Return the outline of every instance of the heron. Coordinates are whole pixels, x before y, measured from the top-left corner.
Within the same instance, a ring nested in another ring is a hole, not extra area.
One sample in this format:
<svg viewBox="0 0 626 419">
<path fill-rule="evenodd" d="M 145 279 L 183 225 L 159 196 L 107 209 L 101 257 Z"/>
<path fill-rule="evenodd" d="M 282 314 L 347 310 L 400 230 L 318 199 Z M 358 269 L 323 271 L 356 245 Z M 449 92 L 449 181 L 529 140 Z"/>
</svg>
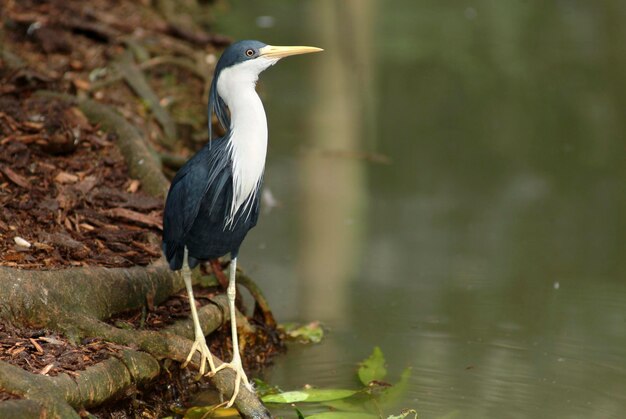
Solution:
<svg viewBox="0 0 626 419">
<path fill-rule="evenodd" d="M 162 249 L 171 270 L 181 272 L 188 294 L 194 328 L 195 340 L 183 368 L 188 364 L 196 352 L 201 354 L 200 374 L 204 375 L 207 362 L 210 370 L 206 373 L 211 376 L 226 367 L 234 370 L 236 377 L 233 393 L 226 406 L 232 406 L 242 382 L 249 390 L 253 390 L 243 369 L 239 349 L 235 311 L 237 259 L 240 247 L 249 230 L 256 225 L 259 213 L 268 137 L 267 120 L 262 102 L 255 89 L 259 74 L 279 61 L 282 57 L 323 51 L 319 48 L 304 46 L 272 46 L 256 40 L 244 40 L 232 44 L 223 53 L 217 63 L 210 89 L 208 107 L 209 140 L 177 173 L 171 183 L 164 208 Z M 192 289 L 191 270 L 200 263 L 216 259 L 230 253 L 231 258 L 227 291 L 233 347 L 233 360 L 216 368 L 199 321 Z M 227 134 L 212 140 L 212 117 L 214 113 Z"/>
</svg>

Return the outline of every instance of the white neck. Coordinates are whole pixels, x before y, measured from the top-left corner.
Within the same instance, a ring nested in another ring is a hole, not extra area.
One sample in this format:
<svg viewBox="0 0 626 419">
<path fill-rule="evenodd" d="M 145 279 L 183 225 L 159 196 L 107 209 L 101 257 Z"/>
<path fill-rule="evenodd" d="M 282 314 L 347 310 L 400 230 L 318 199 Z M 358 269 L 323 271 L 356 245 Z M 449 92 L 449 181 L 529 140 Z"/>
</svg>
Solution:
<svg viewBox="0 0 626 419">
<path fill-rule="evenodd" d="M 267 147 L 268 133 L 266 115 L 261 101 L 255 89 L 258 73 L 254 67 L 244 63 L 222 70 L 217 83 L 218 92 L 230 110 L 231 120 L 229 146 L 233 170 L 233 189 L 234 193 L 228 224 L 233 225 L 235 215 L 242 206 L 249 213 L 243 213 L 249 216 L 253 201 L 258 190 L 264 170 Z"/>
</svg>

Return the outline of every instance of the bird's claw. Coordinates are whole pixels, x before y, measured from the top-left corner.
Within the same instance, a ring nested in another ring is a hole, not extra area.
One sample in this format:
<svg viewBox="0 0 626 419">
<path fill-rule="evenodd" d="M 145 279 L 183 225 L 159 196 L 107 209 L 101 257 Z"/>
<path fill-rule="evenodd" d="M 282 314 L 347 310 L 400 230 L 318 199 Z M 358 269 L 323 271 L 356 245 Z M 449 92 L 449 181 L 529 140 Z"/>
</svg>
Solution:
<svg viewBox="0 0 626 419">
<path fill-rule="evenodd" d="M 245 387 L 249 390 L 252 390 L 252 386 L 251 386 L 247 377 L 243 369 L 240 357 L 236 356 L 230 363 L 224 363 L 220 365 L 214 370 L 207 373 L 207 376 L 212 377 L 218 372 L 225 369 L 232 369 L 236 374 L 233 393 L 229 401 L 226 403 L 225 408 L 229 408 L 233 406 L 235 400 L 239 392 L 241 382 L 243 382 Z"/>
<path fill-rule="evenodd" d="M 180 366 L 185 369 L 193 357 L 193 356 L 196 351 L 200 353 L 201 358 L 199 370 L 199 376 L 205 375 L 206 364 L 208 360 L 210 370 L 206 374 L 214 374 L 216 370 L 211 353 L 206 343 L 204 336 L 199 337 L 201 338 L 196 338 L 193 344 L 189 354 L 186 361 Z"/>
</svg>

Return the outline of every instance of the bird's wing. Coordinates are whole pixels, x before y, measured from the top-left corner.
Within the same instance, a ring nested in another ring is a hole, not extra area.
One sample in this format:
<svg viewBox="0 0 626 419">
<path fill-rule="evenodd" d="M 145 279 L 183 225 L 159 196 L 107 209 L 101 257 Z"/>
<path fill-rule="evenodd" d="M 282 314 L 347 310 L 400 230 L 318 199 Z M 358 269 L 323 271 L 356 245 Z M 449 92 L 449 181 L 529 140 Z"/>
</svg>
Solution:
<svg viewBox="0 0 626 419">
<path fill-rule="evenodd" d="M 185 237 L 191 228 L 197 216 L 202 203 L 209 191 L 215 197 L 208 197 L 214 203 L 221 190 L 227 183 L 229 171 L 230 159 L 226 152 L 224 141 L 218 140 L 213 140 L 211 145 L 206 145 L 183 166 L 172 181 L 166 201 L 163 224 L 163 249 L 166 254 L 166 258 L 170 260 L 181 248 Z"/>
</svg>

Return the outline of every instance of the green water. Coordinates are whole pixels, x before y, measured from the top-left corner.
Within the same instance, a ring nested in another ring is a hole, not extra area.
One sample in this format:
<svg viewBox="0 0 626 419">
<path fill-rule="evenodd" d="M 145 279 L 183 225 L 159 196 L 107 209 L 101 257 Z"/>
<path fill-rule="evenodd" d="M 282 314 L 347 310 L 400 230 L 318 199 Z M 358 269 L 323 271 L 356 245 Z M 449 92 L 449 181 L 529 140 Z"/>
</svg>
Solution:
<svg viewBox="0 0 626 419">
<path fill-rule="evenodd" d="M 262 286 L 280 322 L 320 320 L 328 327 L 327 339 L 319 346 L 293 347 L 264 376 L 286 390 L 309 384 L 325 387 L 355 387 L 354 366 L 378 344 L 387 356 L 392 382 L 406 366 L 413 366 L 409 389 L 400 407 L 415 408 L 422 418 L 626 418 L 626 23 L 625 1 L 532 0 L 420 1 L 230 1 L 219 8 L 215 29 L 239 39 L 255 38 L 279 45 L 300 44 L 324 47 L 325 53 L 285 59 L 262 75 L 260 88 L 269 119 L 270 145 L 265 182 L 280 205 L 263 215 L 241 250 L 240 262 Z"/>
</svg>

